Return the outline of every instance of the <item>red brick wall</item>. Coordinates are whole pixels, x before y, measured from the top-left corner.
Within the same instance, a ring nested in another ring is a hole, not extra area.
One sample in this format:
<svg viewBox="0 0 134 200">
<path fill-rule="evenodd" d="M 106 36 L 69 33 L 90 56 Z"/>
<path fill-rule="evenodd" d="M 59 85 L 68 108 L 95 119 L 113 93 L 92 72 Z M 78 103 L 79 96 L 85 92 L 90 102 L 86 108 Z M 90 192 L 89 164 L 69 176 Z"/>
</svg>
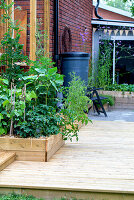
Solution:
<svg viewBox="0 0 134 200">
<path fill-rule="evenodd" d="M 72 36 L 72 51 L 82 51 L 91 52 L 92 40 L 92 29 L 91 25 L 92 11 L 92 0 L 59 0 L 59 46 L 60 52 L 63 52 L 61 46 L 62 36 L 65 26 L 67 26 L 70 28 Z M 51 0 L 51 8 L 50 27 L 50 52 L 53 52 L 54 45 L 54 41 L 53 24 L 54 19 L 53 15 L 54 11 L 54 0 Z"/>
<path fill-rule="evenodd" d="M 102 18 L 103 16 L 103 19 L 120 20 L 123 21 L 134 21 L 134 19 L 128 17 L 115 13 L 112 12 L 101 8 L 98 9 L 98 13 Z M 93 9 L 93 18 L 97 18 L 96 17 L 94 13 L 94 7 Z"/>
<path fill-rule="evenodd" d="M 71 29 L 72 37 L 72 51 L 84 51 L 89 52 L 91 51 L 92 41 L 92 29 L 91 25 L 92 11 L 92 0 L 59 0 L 59 51 L 60 49 L 61 39 L 63 32 L 64 28 L 66 25 Z M 50 0 L 50 53 L 53 53 L 54 47 L 54 33 L 53 29 L 54 21 L 54 0 Z M 28 17 L 27 22 L 29 25 L 30 21 L 30 0 L 15 0 L 15 5 L 17 6 L 21 6 L 23 10 L 27 10 Z M 37 0 L 37 16 L 38 18 L 42 18 L 44 22 L 44 1 L 46 0 Z M 30 29 L 28 26 L 27 31 L 27 55 L 29 55 L 30 39 L 29 37 L 30 33 Z"/>
</svg>

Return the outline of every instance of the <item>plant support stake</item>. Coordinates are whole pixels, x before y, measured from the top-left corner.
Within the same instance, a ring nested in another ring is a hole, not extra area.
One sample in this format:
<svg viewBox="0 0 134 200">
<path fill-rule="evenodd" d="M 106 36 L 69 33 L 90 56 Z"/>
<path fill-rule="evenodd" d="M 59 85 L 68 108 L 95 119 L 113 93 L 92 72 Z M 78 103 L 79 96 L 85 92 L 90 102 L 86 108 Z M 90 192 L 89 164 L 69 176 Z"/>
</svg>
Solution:
<svg viewBox="0 0 134 200">
<path fill-rule="evenodd" d="M 24 122 L 25 120 L 25 103 L 26 91 L 26 83 L 24 86 Z"/>
<path fill-rule="evenodd" d="M 14 86 L 14 97 L 13 101 L 12 112 L 15 108 L 15 100 L 16 90 L 16 86 Z M 10 133 L 10 137 L 12 135 L 13 131 L 13 116 L 11 120 Z M 11 89 L 12 91 L 12 82 L 11 84 Z M 11 92 L 11 93 L 12 93 L 13 92 Z M 11 95 L 12 97 L 12 94 Z"/>
<path fill-rule="evenodd" d="M 11 119 L 10 132 L 10 138 L 12 134 L 12 128 L 13 120 Z M 12 87 L 13 85 L 11 81 L 11 83 L 11 106 L 12 104 Z"/>
<path fill-rule="evenodd" d="M 113 40 L 114 47 L 113 48 L 113 85 L 115 82 L 115 40 Z"/>
</svg>

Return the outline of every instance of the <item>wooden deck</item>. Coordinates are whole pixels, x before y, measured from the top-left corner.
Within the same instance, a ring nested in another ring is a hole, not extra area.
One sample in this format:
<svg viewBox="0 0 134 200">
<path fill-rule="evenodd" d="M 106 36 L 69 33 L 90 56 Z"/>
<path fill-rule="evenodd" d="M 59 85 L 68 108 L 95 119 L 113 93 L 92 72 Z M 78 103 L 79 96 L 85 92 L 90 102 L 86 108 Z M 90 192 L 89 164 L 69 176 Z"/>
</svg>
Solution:
<svg viewBox="0 0 134 200">
<path fill-rule="evenodd" d="M 75 197 L 79 199 L 100 200 L 134 200 L 134 123 L 128 122 L 119 122 L 115 121 L 111 122 L 99 121 L 93 121 L 93 123 L 81 128 L 79 135 L 79 142 L 67 143 L 46 163 L 40 162 L 36 162 L 16 161 L 2 171 L 0 173 L 0 193 L 4 192 L 14 191 L 18 193 L 23 193 L 32 194 L 38 197 L 43 197 L 47 199 L 62 197 L 66 196 L 68 198 Z"/>
</svg>

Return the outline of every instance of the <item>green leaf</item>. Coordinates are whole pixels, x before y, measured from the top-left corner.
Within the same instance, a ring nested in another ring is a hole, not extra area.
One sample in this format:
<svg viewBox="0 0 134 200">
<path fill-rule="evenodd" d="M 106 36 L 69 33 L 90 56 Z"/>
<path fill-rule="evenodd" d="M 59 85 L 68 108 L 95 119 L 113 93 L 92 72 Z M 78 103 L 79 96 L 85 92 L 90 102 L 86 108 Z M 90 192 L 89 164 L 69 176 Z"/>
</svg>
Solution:
<svg viewBox="0 0 134 200">
<path fill-rule="evenodd" d="M 1 127 L 0 128 L 0 135 L 4 134 L 5 133 L 6 133 L 5 129 Z"/>
<path fill-rule="evenodd" d="M 7 117 L 10 118 L 12 116 L 9 114 L 7 114 Z"/>
<path fill-rule="evenodd" d="M 63 76 L 61 74 L 59 77 L 59 74 L 57 74 L 55 82 L 56 82 L 56 84 L 62 85 L 64 81 Z"/>
<path fill-rule="evenodd" d="M 48 74 L 52 76 L 53 75 L 57 73 L 57 67 L 53 67 L 55 68 L 49 68 L 48 73 Z"/>
<path fill-rule="evenodd" d="M 26 101 L 31 101 L 31 98 L 30 94 L 26 94 Z"/>
<path fill-rule="evenodd" d="M 20 100 L 19 105 L 22 110 L 25 108 L 25 103 L 22 101 L 21 102 Z"/>
<path fill-rule="evenodd" d="M 5 100 L 3 103 L 3 107 L 4 107 L 10 103 L 9 100 Z"/>
<path fill-rule="evenodd" d="M 23 80 L 31 80 L 29 79 L 34 80 L 38 78 L 38 75 L 33 75 L 35 76 L 25 76 L 24 75 Z"/>
<path fill-rule="evenodd" d="M 6 126 L 7 124 L 7 122 L 3 121 L 2 120 L 2 124 Z"/>
<path fill-rule="evenodd" d="M 50 81 L 52 85 L 55 89 L 57 92 L 58 90 L 54 82 L 50 80 Z"/>
<path fill-rule="evenodd" d="M 35 68 L 35 71 L 39 72 L 37 73 L 45 74 L 46 73 L 46 69 L 43 69 Z"/>
<path fill-rule="evenodd" d="M 3 79 L 3 84 L 4 82 L 7 86 L 9 83 L 9 81 L 7 79 Z"/>
<path fill-rule="evenodd" d="M 0 112 L 0 122 L 3 118 L 3 116 Z"/>
<path fill-rule="evenodd" d="M 33 91 L 31 91 L 30 94 L 31 100 L 32 98 L 36 99 L 37 97 L 36 93 Z"/>
</svg>

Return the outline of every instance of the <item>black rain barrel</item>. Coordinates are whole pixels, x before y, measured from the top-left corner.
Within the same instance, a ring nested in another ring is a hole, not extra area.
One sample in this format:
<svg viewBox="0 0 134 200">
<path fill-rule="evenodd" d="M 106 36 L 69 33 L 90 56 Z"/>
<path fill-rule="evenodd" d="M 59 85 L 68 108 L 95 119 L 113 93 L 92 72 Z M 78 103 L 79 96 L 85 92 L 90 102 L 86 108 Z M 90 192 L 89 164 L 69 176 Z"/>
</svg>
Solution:
<svg viewBox="0 0 134 200">
<path fill-rule="evenodd" d="M 89 63 L 90 55 L 89 53 L 81 52 L 68 52 L 64 53 L 60 55 L 61 57 L 61 63 L 62 73 L 64 76 L 64 86 L 68 86 L 68 82 L 72 81 L 71 80 L 70 73 L 74 73 L 73 72 L 78 76 L 84 81 L 87 86 L 88 82 L 88 77 Z"/>
</svg>

